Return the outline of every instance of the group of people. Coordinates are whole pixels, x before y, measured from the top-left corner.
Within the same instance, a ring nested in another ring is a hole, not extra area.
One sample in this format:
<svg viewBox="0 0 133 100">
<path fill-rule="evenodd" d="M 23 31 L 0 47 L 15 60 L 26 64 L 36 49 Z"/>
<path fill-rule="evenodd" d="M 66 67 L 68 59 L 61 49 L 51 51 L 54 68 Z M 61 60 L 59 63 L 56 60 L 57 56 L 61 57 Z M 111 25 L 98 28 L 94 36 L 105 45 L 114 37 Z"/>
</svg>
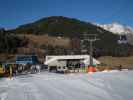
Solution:
<svg viewBox="0 0 133 100">
<path fill-rule="evenodd" d="M 28 64 L 24 65 L 20 64 L 16 64 L 12 65 L 12 72 L 14 76 L 21 74 L 35 73 L 37 73 L 38 71 L 38 74 L 41 70 L 41 66 L 39 65 L 34 65 Z"/>
</svg>

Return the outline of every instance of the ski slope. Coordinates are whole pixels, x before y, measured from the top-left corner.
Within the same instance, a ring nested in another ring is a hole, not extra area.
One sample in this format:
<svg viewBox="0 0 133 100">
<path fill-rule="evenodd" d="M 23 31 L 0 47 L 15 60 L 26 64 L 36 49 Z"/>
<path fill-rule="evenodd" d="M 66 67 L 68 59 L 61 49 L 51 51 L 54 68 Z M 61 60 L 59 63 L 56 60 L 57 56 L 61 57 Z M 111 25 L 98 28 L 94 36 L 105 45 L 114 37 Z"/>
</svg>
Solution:
<svg viewBox="0 0 133 100">
<path fill-rule="evenodd" d="M 13 80 L 7 79 L 0 79 L 0 100 L 133 100 L 133 80 L 132 75 L 133 77 L 133 71 L 124 71 L 122 72 L 101 72 L 93 74 L 69 74 L 65 75 L 50 73 L 43 72 L 39 74 L 33 74 L 25 76 L 19 76 L 12 79 Z"/>
</svg>

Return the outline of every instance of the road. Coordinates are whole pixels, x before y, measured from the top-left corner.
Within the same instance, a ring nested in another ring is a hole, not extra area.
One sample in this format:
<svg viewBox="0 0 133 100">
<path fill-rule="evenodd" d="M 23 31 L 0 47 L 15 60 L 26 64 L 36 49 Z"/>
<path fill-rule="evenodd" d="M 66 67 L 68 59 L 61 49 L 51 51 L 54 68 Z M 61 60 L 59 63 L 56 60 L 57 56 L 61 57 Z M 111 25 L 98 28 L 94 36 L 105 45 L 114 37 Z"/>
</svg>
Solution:
<svg viewBox="0 0 133 100">
<path fill-rule="evenodd" d="M 133 100 L 133 80 L 132 75 L 133 77 L 133 71 L 124 71 L 122 72 L 111 72 L 107 73 L 103 72 L 104 73 L 86 74 L 68 74 L 66 75 L 42 72 L 39 74 L 22 75 L 22 76 L 15 77 L 11 80 L 7 78 L 1 79 L 0 80 L 0 100 Z"/>
</svg>

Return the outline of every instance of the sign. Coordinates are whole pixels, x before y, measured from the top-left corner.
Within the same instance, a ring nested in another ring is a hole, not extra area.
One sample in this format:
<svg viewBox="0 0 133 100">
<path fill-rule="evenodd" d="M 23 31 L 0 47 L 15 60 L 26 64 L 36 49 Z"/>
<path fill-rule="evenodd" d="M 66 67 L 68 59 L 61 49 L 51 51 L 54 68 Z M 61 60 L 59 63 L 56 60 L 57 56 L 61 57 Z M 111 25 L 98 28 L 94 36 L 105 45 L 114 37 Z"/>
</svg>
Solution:
<svg viewBox="0 0 133 100">
<path fill-rule="evenodd" d="M 128 43 L 127 38 L 127 36 L 125 35 L 120 35 L 119 37 L 118 44 L 127 44 Z"/>
</svg>

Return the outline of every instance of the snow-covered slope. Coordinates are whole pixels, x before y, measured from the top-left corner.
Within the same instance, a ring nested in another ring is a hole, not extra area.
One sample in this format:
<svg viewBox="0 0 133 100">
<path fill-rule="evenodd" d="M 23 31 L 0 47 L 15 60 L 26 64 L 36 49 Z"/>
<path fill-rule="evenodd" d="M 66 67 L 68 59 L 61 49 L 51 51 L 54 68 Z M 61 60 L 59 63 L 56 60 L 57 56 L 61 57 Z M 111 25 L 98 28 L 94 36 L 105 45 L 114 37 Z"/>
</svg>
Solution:
<svg viewBox="0 0 133 100">
<path fill-rule="evenodd" d="M 133 34 L 133 28 L 125 25 L 123 25 L 117 22 L 113 22 L 112 24 L 95 24 L 98 26 L 108 31 L 112 32 L 116 34 Z"/>
<path fill-rule="evenodd" d="M 0 100 L 133 100 L 133 80 L 132 75 L 133 77 L 133 71 L 128 71 L 118 72 L 114 71 L 116 72 L 107 72 L 91 74 L 70 74 L 64 75 L 45 73 L 35 74 L 16 77 L 12 80 L 8 80 L 6 79 L 0 80 Z"/>
</svg>

